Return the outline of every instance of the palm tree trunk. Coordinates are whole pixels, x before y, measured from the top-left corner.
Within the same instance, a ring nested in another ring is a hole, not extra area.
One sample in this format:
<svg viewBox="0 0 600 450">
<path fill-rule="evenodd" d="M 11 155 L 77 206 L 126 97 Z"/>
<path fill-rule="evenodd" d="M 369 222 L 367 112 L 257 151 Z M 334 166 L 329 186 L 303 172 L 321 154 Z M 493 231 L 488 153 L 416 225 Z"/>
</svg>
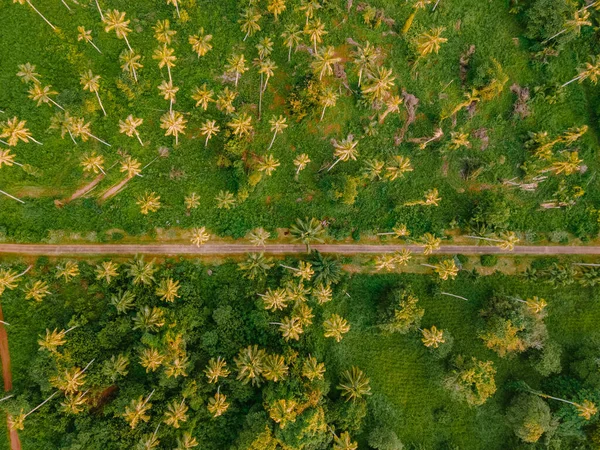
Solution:
<svg viewBox="0 0 600 450">
<path fill-rule="evenodd" d="M 159 157 L 158 156 L 156 157 L 142 168 L 142 170 L 144 170 L 156 161 Z"/>
<path fill-rule="evenodd" d="M 600 267 L 600 264 L 588 263 L 572 263 L 572 265 L 581 266 L 598 267 Z"/>
<path fill-rule="evenodd" d="M 101 54 L 102 54 L 101 50 L 93 43 L 94 42 L 90 40 L 89 43 Z M 134 71 L 135 73 L 135 70 Z"/>
<path fill-rule="evenodd" d="M 130 51 L 133 52 L 133 51 L 132 47 L 131 47 L 126 35 L 123 35 L 125 41 Z"/>
<path fill-rule="evenodd" d="M 259 96 L 259 105 L 258 120 L 260 120 L 261 116 L 262 106 L 263 86 L 263 75 L 261 72 L 260 77 Z"/>
<path fill-rule="evenodd" d="M 25 418 L 40 408 L 49 401 L 61 391 L 55 391 L 53 394 L 37 406 L 30 411 L 24 416 Z"/>
<path fill-rule="evenodd" d="M 138 81 L 137 76 L 137 72 L 134 66 L 132 66 L 132 71 L 134 78 L 135 82 L 137 83 Z"/>
<path fill-rule="evenodd" d="M 576 77 L 562 85 L 561 88 L 566 86 L 572 83 L 573 82 L 578 80 L 584 77 L 585 75 L 586 74 L 581 74 Z"/>
<path fill-rule="evenodd" d="M 322 111 L 322 113 L 320 117 L 320 121 L 322 121 L 323 120 L 326 109 L 326 107 L 325 105 Z"/>
<path fill-rule="evenodd" d="M 88 136 L 93 138 L 99 142 L 103 143 L 103 144 L 108 146 L 111 147 L 112 145 L 106 142 L 101 139 L 90 133 L 84 133 Z"/>
<path fill-rule="evenodd" d="M 26 0 L 28 4 L 42 19 L 55 31 L 56 29 L 56 27 L 46 19 L 40 11 L 36 9 L 34 5 L 32 4 L 30 0 Z"/>
<path fill-rule="evenodd" d="M 60 105 L 56 102 L 50 98 L 49 97 L 50 102 L 57 107 L 63 111 L 65 111 L 65 109 Z"/>
<path fill-rule="evenodd" d="M 209 139 L 210 139 L 210 134 L 207 133 L 207 136 L 205 142 L 205 147 L 207 147 Z"/>
<path fill-rule="evenodd" d="M 144 145 L 140 137 L 138 132 L 136 131 L 135 133 L 136 137 L 139 142 L 141 146 L 145 146 Z"/>
<path fill-rule="evenodd" d="M 66 8 L 70 11 L 71 11 L 71 9 L 65 1 L 66 0 L 61 0 L 61 1 Z"/>
<path fill-rule="evenodd" d="M 44 144 L 38 141 L 34 138 L 30 136 L 27 137 L 32 140 L 35 143 L 39 145 L 43 145 Z"/>
<path fill-rule="evenodd" d="M 98 90 L 94 91 L 96 95 L 99 105 L 100 105 L 103 112 L 104 116 L 107 116 L 107 114 L 104 108 L 99 95 Z"/>
<path fill-rule="evenodd" d="M 292 61 L 291 60 L 291 58 L 292 46 L 289 46 L 288 57 L 288 62 Z"/>
<path fill-rule="evenodd" d="M 175 5 L 178 17 L 180 20 L 180 12 L 178 6 L 178 1 L 175 1 Z"/>
<path fill-rule="evenodd" d="M 283 264 L 280 264 L 280 268 L 281 267 L 294 271 L 298 271 L 299 269 L 293 267 L 287 266 Z"/>
<path fill-rule="evenodd" d="M 567 31 L 567 29 L 565 28 L 549 38 L 542 42 L 542 44 L 544 44 L 557 37 Z"/>
<path fill-rule="evenodd" d="M 67 130 L 71 138 L 75 145 L 78 145 L 75 139 L 70 130 Z"/>
<path fill-rule="evenodd" d="M 236 72 L 235 85 L 236 89 L 238 85 L 239 76 L 239 72 Z"/>
<path fill-rule="evenodd" d="M 268 148 L 269 151 L 271 149 L 277 134 L 276 130 L 273 135 L 272 139 Z"/>
<path fill-rule="evenodd" d="M 100 14 L 102 20 L 104 20 L 104 16 L 102 11 L 98 2 L 98 0 L 95 0 L 95 3 Z"/>
<path fill-rule="evenodd" d="M 422 263 L 419 265 L 434 269 L 437 269 L 437 267 L 433 265 Z"/>
<path fill-rule="evenodd" d="M 402 34 L 406 35 L 410 28 L 413 22 L 416 15 L 417 10 L 415 9 L 407 19 L 402 29 Z"/>
<path fill-rule="evenodd" d="M 249 35 L 250 31 L 248 31 L 245 36 L 243 40 L 245 42 Z"/>
<path fill-rule="evenodd" d="M 0 143 L 6 146 L 10 146 L 9 145 L 6 141 L 0 139 Z"/>
<path fill-rule="evenodd" d="M 503 242 L 502 240 L 490 238 L 475 236 L 473 236 L 467 235 L 466 238 L 478 239 L 493 242 Z"/>
<path fill-rule="evenodd" d="M 329 172 L 337 163 L 341 161 L 341 160 L 339 157 L 329 168 L 327 171 Z"/>
<path fill-rule="evenodd" d="M 178 144 L 178 134 L 176 131 L 175 135 L 176 143 L 176 147 Z"/>
<path fill-rule="evenodd" d="M 467 301 L 469 301 L 470 300 L 466 298 L 461 296 L 445 292 L 440 292 L 440 294 L 449 296 L 461 299 Z"/>
<path fill-rule="evenodd" d="M 440 1 L 441 0 L 437 0 L 433 8 L 432 7 L 432 12 L 435 11 L 435 10 L 437 7 Z"/>
</svg>

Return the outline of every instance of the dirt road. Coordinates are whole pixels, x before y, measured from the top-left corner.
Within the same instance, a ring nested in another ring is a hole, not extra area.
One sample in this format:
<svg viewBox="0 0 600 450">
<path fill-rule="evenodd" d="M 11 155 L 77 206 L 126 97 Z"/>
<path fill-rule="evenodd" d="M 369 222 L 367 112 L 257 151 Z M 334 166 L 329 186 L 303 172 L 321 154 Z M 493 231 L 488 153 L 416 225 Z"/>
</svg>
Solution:
<svg viewBox="0 0 600 450">
<path fill-rule="evenodd" d="M 12 390 L 12 380 L 10 360 L 7 331 L 3 323 L 0 322 L 0 360 L 2 367 L 2 374 L 5 393 Z M 21 444 L 16 430 L 10 430 L 10 416 L 7 415 L 7 427 L 9 430 L 10 446 L 11 450 L 21 450 Z M 0 321 L 4 320 L 2 309 L 0 304 Z"/>
<path fill-rule="evenodd" d="M 219 256 L 236 255 L 255 252 L 263 252 L 267 254 L 298 254 L 306 252 L 306 246 L 299 244 L 270 244 L 263 247 L 259 247 L 248 244 L 235 243 L 231 244 L 209 243 L 199 247 L 188 244 L 79 244 L 75 245 L 31 244 L 0 244 L 0 254 L 64 256 L 99 255 L 133 255 L 137 254 L 160 255 L 204 255 Z M 512 252 L 491 246 L 463 245 L 445 245 L 432 253 L 437 254 L 454 254 L 477 255 L 485 254 L 552 255 L 600 255 L 600 246 L 516 246 Z M 353 244 L 320 244 L 310 247 L 323 253 L 351 255 L 352 254 L 378 254 L 394 252 L 408 249 L 416 253 L 423 253 L 423 247 L 415 245 Z"/>
</svg>

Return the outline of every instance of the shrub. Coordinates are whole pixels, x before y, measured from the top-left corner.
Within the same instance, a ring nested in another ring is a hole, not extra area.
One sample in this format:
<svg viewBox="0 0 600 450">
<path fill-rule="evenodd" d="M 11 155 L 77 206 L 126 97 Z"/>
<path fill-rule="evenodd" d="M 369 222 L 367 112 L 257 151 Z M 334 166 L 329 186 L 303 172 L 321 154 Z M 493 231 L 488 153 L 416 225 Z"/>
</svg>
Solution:
<svg viewBox="0 0 600 450">
<path fill-rule="evenodd" d="M 487 254 L 485 255 L 481 255 L 480 260 L 480 264 L 485 267 L 492 267 L 496 265 L 498 261 L 498 259 L 496 255 Z"/>
</svg>

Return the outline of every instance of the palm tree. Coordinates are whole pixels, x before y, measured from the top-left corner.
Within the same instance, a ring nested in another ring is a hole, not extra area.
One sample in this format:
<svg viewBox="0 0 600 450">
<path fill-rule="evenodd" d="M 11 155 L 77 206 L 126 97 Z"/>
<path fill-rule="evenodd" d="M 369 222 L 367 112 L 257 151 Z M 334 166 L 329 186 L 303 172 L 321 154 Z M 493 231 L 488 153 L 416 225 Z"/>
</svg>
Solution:
<svg viewBox="0 0 600 450">
<path fill-rule="evenodd" d="M 429 348 L 431 347 L 438 348 L 440 344 L 444 343 L 445 341 L 444 337 L 443 330 L 438 330 L 434 325 L 430 329 L 426 329 L 420 330 L 423 336 L 422 341 L 425 346 Z"/>
<path fill-rule="evenodd" d="M 25 287 L 25 299 L 27 300 L 32 299 L 37 302 L 41 302 L 46 296 L 51 294 L 48 288 L 48 283 L 45 281 L 38 280 L 34 282 L 30 281 Z"/>
<path fill-rule="evenodd" d="M 205 145 L 206 148 L 209 140 L 220 131 L 220 127 L 217 125 L 215 120 L 206 120 L 200 129 L 203 136 L 206 136 Z"/>
<path fill-rule="evenodd" d="M 409 158 L 401 155 L 394 155 L 391 160 L 390 165 L 387 166 L 385 176 L 387 180 L 393 181 L 404 176 L 405 173 L 414 171 Z"/>
<path fill-rule="evenodd" d="M 253 131 L 253 127 L 251 123 L 252 117 L 245 113 L 242 113 L 234 118 L 232 121 L 227 124 L 232 130 L 233 136 L 241 137 L 245 135 L 249 135 Z"/>
<path fill-rule="evenodd" d="M 439 202 L 441 201 L 441 197 L 439 197 L 439 193 L 436 187 L 426 192 L 424 200 L 413 201 L 411 202 L 407 202 L 403 205 L 408 206 L 422 205 L 425 206 L 439 206 Z"/>
<path fill-rule="evenodd" d="M 64 400 L 61 404 L 62 410 L 67 413 L 74 414 L 78 414 L 84 410 L 84 406 L 87 402 L 85 396 L 88 391 L 85 391 L 70 395 L 66 395 Z"/>
<path fill-rule="evenodd" d="M 369 384 L 369 380 L 361 370 L 358 367 L 354 366 L 350 369 L 342 373 L 342 380 L 338 387 L 342 392 L 342 396 L 346 397 L 347 402 L 349 400 L 355 401 L 367 395 L 371 395 L 371 389 Z"/>
<path fill-rule="evenodd" d="M 304 362 L 302 368 L 302 376 L 312 381 L 316 379 L 321 380 L 324 378 L 324 374 L 326 370 L 323 362 L 319 363 L 315 357 L 309 356 Z"/>
<path fill-rule="evenodd" d="M 154 260 L 146 263 L 142 256 L 141 258 L 137 258 L 128 264 L 127 274 L 133 278 L 133 284 L 136 285 L 142 284 L 148 286 L 152 284 L 155 281 L 154 274 L 158 269 L 154 266 Z"/>
<path fill-rule="evenodd" d="M 254 35 L 256 32 L 261 30 L 259 23 L 259 21 L 262 17 L 259 11 L 252 7 L 250 7 L 243 10 L 241 14 L 241 19 L 237 21 L 241 24 L 241 31 L 245 33 L 244 41 L 250 36 Z"/>
<path fill-rule="evenodd" d="M 60 391 L 57 391 L 52 394 L 40 404 L 31 410 L 27 413 L 23 413 L 22 408 L 20 414 L 14 417 L 10 416 L 8 418 L 8 423 L 10 430 L 24 430 L 24 420 L 31 414 L 40 408 L 49 401 L 57 395 Z"/>
<path fill-rule="evenodd" d="M 294 24 L 289 24 L 284 27 L 284 30 L 281 36 L 283 38 L 283 42 L 286 47 L 288 47 L 288 62 L 291 62 L 291 57 L 292 49 L 297 47 L 302 41 L 302 31 L 298 25 Z"/>
<path fill-rule="evenodd" d="M 482 240 L 492 242 L 496 242 L 499 248 L 503 250 L 513 251 L 515 246 L 519 241 L 519 239 L 514 232 L 502 232 L 498 238 L 490 238 L 478 236 L 466 236 L 464 237 Z"/>
<path fill-rule="evenodd" d="M 312 295 L 316 298 L 317 302 L 321 305 L 330 302 L 332 299 L 332 290 L 330 284 L 324 284 L 323 282 L 319 282 L 313 289 Z"/>
<path fill-rule="evenodd" d="M 170 278 L 162 279 L 156 290 L 156 295 L 160 297 L 161 300 L 168 302 L 174 302 L 175 299 L 181 297 L 178 293 L 180 287 L 180 283 Z"/>
<path fill-rule="evenodd" d="M 310 40 L 313 44 L 313 48 L 315 56 L 317 53 L 317 44 L 322 43 L 322 37 L 327 33 L 325 30 L 325 25 L 318 19 L 316 19 L 312 22 L 307 22 L 304 29 L 304 34 L 308 35 Z"/>
<path fill-rule="evenodd" d="M 153 28 L 155 32 L 154 36 L 156 40 L 160 43 L 167 44 L 171 44 L 173 38 L 177 33 L 177 31 L 170 28 L 170 21 L 167 19 L 163 20 L 158 20 L 156 24 Z"/>
<path fill-rule="evenodd" d="M 333 46 L 328 46 L 325 48 L 321 48 L 315 55 L 315 60 L 310 64 L 315 74 L 319 74 L 319 80 L 322 80 L 323 75 L 329 76 L 333 74 L 333 65 L 340 62 L 341 58 L 335 56 L 335 50 Z"/>
<path fill-rule="evenodd" d="M 300 318 L 296 317 L 288 317 L 283 318 L 281 322 L 270 322 L 271 325 L 279 325 L 282 336 L 286 342 L 290 340 L 300 340 L 300 335 L 304 332 L 303 327 Z"/>
<path fill-rule="evenodd" d="M 11 154 L 9 149 L 4 150 L 0 149 L 0 168 L 2 168 L 2 165 L 7 165 L 5 166 L 10 167 L 14 165 L 21 167 L 23 167 L 23 164 L 19 163 L 14 160 L 16 156 L 15 154 Z"/>
<path fill-rule="evenodd" d="M 592 26 L 592 23 L 589 19 L 591 14 L 585 9 L 580 10 L 575 10 L 573 19 L 567 20 L 563 29 L 541 43 L 544 44 L 566 32 L 573 31 L 575 35 L 579 35 L 583 26 Z"/>
<path fill-rule="evenodd" d="M 213 90 L 207 88 L 206 82 L 204 83 L 201 88 L 196 87 L 191 95 L 192 99 L 196 101 L 196 107 L 201 106 L 206 111 L 208 107 L 209 102 L 213 102 L 214 92 Z"/>
<path fill-rule="evenodd" d="M 158 61 L 158 65 L 160 69 L 166 66 L 169 76 L 169 80 L 172 81 L 171 67 L 175 67 L 175 62 L 177 61 L 177 57 L 174 54 L 174 49 L 168 47 L 165 43 L 162 47 L 158 47 L 154 52 L 152 58 Z"/>
<path fill-rule="evenodd" d="M 88 71 L 82 74 L 80 78 L 80 83 L 83 87 L 83 89 L 91 92 L 95 93 L 99 104 L 105 116 L 107 115 L 100 98 L 98 90 L 99 90 L 99 81 L 101 77 L 98 75 L 93 75 L 92 71 L 88 69 Z"/>
<path fill-rule="evenodd" d="M 270 13 L 272 13 L 276 22 L 278 21 L 278 17 L 286 8 L 285 1 L 287 0 L 268 0 L 267 9 Z"/>
<path fill-rule="evenodd" d="M 80 391 L 86 381 L 86 371 L 95 360 L 91 360 L 83 370 L 77 367 L 73 367 L 70 369 L 66 369 L 63 373 L 52 378 L 50 383 L 66 394 L 73 394 Z"/>
<path fill-rule="evenodd" d="M 369 74 L 373 72 L 377 60 L 380 55 L 379 51 L 367 40 L 364 46 L 358 46 L 356 51 L 352 52 L 352 56 L 354 57 L 353 62 L 357 67 L 358 77 L 359 77 L 358 86 L 360 87 L 361 85 L 363 74 Z"/>
<path fill-rule="evenodd" d="M 306 167 L 311 161 L 309 156 L 305 153 L 299 155 L 294 159 L 293 163 L 296 167 L 297 169 L 296 170 L 295 177 L 297 180 L 300 172 L 300 171 L 304 170 Z"/>
<path fill-rule="evenodd" d="M 25 271 L 19 274 L 13 270 L 9 269 L 0 269 L 0 295 L 7 289 L 12 290 L 16 288 L 18 284 L 17 280 L 28 272 L 33 266 L 29 266 Z"/>
<path fill-rule="evenodd" d="M 329 319 L 324 321 L 323 326 L 325 331 L 324 336 L 334 338 L 339 343 L 342 339 L 344 334 L 350 330 L 350 326 L 346 320 L 340 316 L 336 314 L 332 314 Z"/>
<path fill-rule="evenodd" d="M 261 227 L 260 227 L 253 230 L 248 234 L 248 238 L 253 245 L 258 246 L 265 246 L 266 242 L 270 238 L 270 233 Z"/>
<path fill-rule="evenodd" d="M 196 447 L 199 445 L 195 437 L 192 436 L 189 432 L 185 432 L 182 438 L 177 438 L 177 448 L 174 450 L 188 450 Z"/>
<path fill-rule="evenodd" d="M 55 276 L 58 280 L 60 277 L 64 278 L 64 282 L 67 283 L 71 280 L 79 275 L 80 273 L 78 264 L 72 261 L 68 261 L 63 264 L 56 266 L 57 271 Z"/>
<path fill-rule="evenodd" d="M 542 298 L 537 297 L 536 295 L 531 298 L 526 299 L 528 300 L 523 300 L 519 298 L 515 297 L 508 297 L 511 299 L 523 304 L 527 310 L 530 314 L 539 318 L 543 317 L 545 314 L 545 309 L 547 306 L 547 302 Z"/>
<path fill-rule="evenodd" d="M 287 122 L 286 124 L 287 119 L 281 115 L 279 117 L 273 116 L 269 123 L 271 126 L 271 132 L 274 133 L 271 141 L 269 146 L 267 150 L 271 149 L 277 134 L 281 133 L 288 127 Z"/>
<path fill-rule="evenodd" d="M 145 348 L 142 352 L 140 356 L 140 363 L 146 370 L 146 372 L 153 372 L 157 370 L 163 362 L 165 358 L 157 349 L 153 348 Z"/>
<path fill-rule="evenodd" d="M 112 355 L 110 359 L 105 361 L 102 371 L 103 375 L 107 376 L 113 383 L 120 377 L 125 377 L 128 373 L 128 369 L 130 361 L 128 356 L 121 354 L 117 355 Z"/>
<path fill-rule="evenodd" d="M 270 77 L 274 75 L 274 70 L 278 68 L 273 61 L 269 59 L 264 60 L 259 60 L 259 69 L 258 71 L 260 75 L 259 100 L 259 118 L 260 120 L 262 109 L 262 98 L 263 94 L 266 90 Z M 266 76 L 266 77 L 263 84 L 263 77 Z"/>
<path fill-rule="evenodd" d="M 180 422 L 187 422 L 187 412 L 189 408 L 185 403 L 185 398 L 180 402 L 176 402 L 174 401 L 168 404 L 167 409 L 165 416 L 164 423 L 175 428 L 180 428 Z"/>
<path fill-rule="evenodd" d="M 19 73 L 18 71 L 16 75 L 20 78 L 22 82 L 27 83 L 34 82 L 32 83 L 40 84 L 39 78 L 41 75 L 35 72 L 36 66 L 28 62 L 27 63 L 18 65 Z"/>
<path fill-rule="evenodd" d="M 214 418 L 218 417 L 225 413 L 229 407 L 229 403 L 226 400 L 226 396 L 218 391 L 214 397 L 209 398 L 207 407 L 208 411 L 212 414 Z"/>
<path fill-rule="evenodd" d="M 318 220 L 314 218 L 302 220 L 298 218 L 295 223 L 290 228 L 290 232 L 294 239 L 301 242 L 307 246 L 307 252 L 310 252 L 310 244 L 313 242 L 323 242 L 322 236 L 325 232 L 322 223 Z"/>
<path fill-rule="evenodd" d="M 388 114 L 393 113 L 399 113 L 400 111 L 399 107 L 403 103 L 403 99 L 397 95 L 389 95 L 384 101 L 386 108 L 384 112 L 380 115 L 379 120 L 379 124 L 383 124 Z"/>
<path fill-rule="evenodd" d="M 84 118 L 74 118 L 65 124 L 70 128 L 68 130 L 72 137 L 81 137 L 85 143 L 88 139 L 90 137 L 105 145 L 110 147 L 112 145 L 94 135 L 90 131 L 90 122 L 85 123 Z"/>
<path fill-rule="evenodd" d="M 180 112 L 174 111 L 170 111 L 161 116 L 160 120 L 161 124 L 160 127 L 165 130 L 165 136 L 169 136 L 171 135 L 175 136 L 175 145 L 178 146 L 178 138 L 179 134 L 185 134 L 185 132 L 187 121 Z"/>
<path fill-rule="evenodd" d="M 335 107 L 338 97 L 338 95 L 332 87 L 328 86 L 320 92 L 319 100 L 319 104 L 323 107 L 322 113 L 320 117 L 320 121 L 322 121 L 324 117 L 325 112 L 328 107 Z"/>
<path fill-rule="evenodd" d="M 188 214 L 191 209 L 196 209 L 199 205 L 199 199 L 200 197 L 194 192 L 184 198 L 184 203 L 188 212 Z"/>
<path fill-rule="evenodd" d="M 119 129 L 120 133 L 126 134 L 129 138 L 135 136 L 139 142 L 142 146 L 144 145 L 137 130 L 138 126 L 142 125 L 144 119 L 140 118 L 134 118 L 131 114 L 124 120 L 119 120 Z"/>
<path fill-rule="evenodd" d="M 78 35 L 78 41 L 83 41 L 91 45 L 101 54 L 102 54 L 101 50 L 95 45 L 92 39 L 91 32 L 91 30 L 86 30 L 84 26 L 78 26 L 77 30 L 78 30 L 79 34 Z"/>
<path fill-rule="evenodd" d="M 259 163 L 258 168 L 259 172 L 264 172 L 267 176 L 271 176 L 272 174 L 280 165 L 279 160 L 275 159 L 273 155 L 268 155 L 262 159 Z"/>
<path fill-rule="evenodd" d="M 204 29 L 200 28 L 198 35 L 190 35 L 188 39 L 189 44 L 192 46 L 193 51 L 197 53 L 198 57 L 204 56 L 212 49 L 212 45 L 209 43 L 212 39 L 212 35 L 208 34 L 205 34 Z"/>
<path fill-rule="evenodd" d="M 439 276 L 442 280 L 446 280 L 449 278 L 454 279 L 457 275 L 460 269 L 456 265 L 454 259 L 446 259 L 435 265 L 427 264 L 420 264 L 423 266 L 433 268 L 434 270 Z"/>
<path fill-rule="evenodd" d="M 141 213 L 144 215 L 148 215 L 149 212 L 157 212 L 161 205 L 160 201 L 160 197 L 154 192 L 146 192 L 144 195 L 140 196 L 136 202 L 137 205 L 140 206 Z"/>
<path fill-rule="evenodd" d="M 392 73 L 392 68 L 388 69 L 384 67 L 378 67 L 376 73 L 367 72 L 368 80 L 367 85 L 362 87 L 362 92 L 366 95 L 373 101 L 377 101 L 381 102 L 388 97 L 391 89 L 395 84 L 394 82 L 395 78 Z"/>
<path fill-rule="evenodd" d="M 299 10 L 304 12 L 306 19 L 306 25 L 308 25 L 308 20 L 313 18 L 316 11 L 322 8 L 322 6 L 318 0 L 301 0 L 300 6 L 298 8 Z"/>
<path fill-rule="evenodd" d="M 135 295 L 129 291 L 120 291 L 119 293 L 111 296 L 111 303 L 116 309 L 118 314 L 126 314 L 129 310 L 133 309 L 135 300 Z"/>
<path fill-rule="evenodd" d="M 421 58 L 433 52 L 438 53 L 440 48 L 441 48 L 441 44 L 445 43 L 449 39 L 441 37 L 442 32 L 446 31 L 444 27 L 438 27 L 430 30 L 429 32 L 420 34 L 416 40 L 417 50 Z"/>
<path fill-rule="evenodd" d="M 280 289 L 272 290 L 270 287 L 265 294 L 257 294 L 262 298 L 264 306 L 266 310 L 273 311 L 282 310 L 286 308 L 289 300 L 286 294 L 286 290 Z"/>
<path fill-rule="evenodd" d="M 131 20 L 125 20 L 126 12 L 120 12 L 117 10 L 109 10 L 106 14 L 102 19 L 102 21 L 105 25 L 105 32 L 109 32 L 114 30 L 116 35 L 118 39 L 124 39 L 130 51 L 133 51 L 127 38 L 127 35 L 132 31 L 128 26 Z"/>
<path fill-rule="evenodd" d="M 297 414 L 296 410 L 298 406 L 296 401 L 292 399 L 288 400 L 284 399 L 276 400 L 272 405 L 269 406 L 269 417 L 276 423 L 278 423 L 281 429 L 285 428 L 288 424 L 296 421 Z"/>
<path fill-rule="evenodd" d="M 264 253 L 250 253 L 245 261 L 239 263 L 238 265 L 239 269 L 245 272 L 244 275 L 247 278 L 253 280 L 257 278 L 262 278 L 266 275 L 268 271 L 273 265 L 270 258 L 265 258 Z"/>
<path fill-rule="evenodd" d="M 529 393 L 536 395 L 543 398 L 556 400 L 565 403 L 575 406 L 575 407 L 579 413 L 579 416 L 584 418 L 585 420 L 589 420 L 598 413 L 598 409 L 594 403 L 586 399 L 581 403 L 577 403 L 560 398 L 541 393 L 532 389 L 527 386 L 526 389 Z"/>
<path fill-rule="evenodd" d="M 333 450 L 358 450 L 358 444 L 352 441 L 349 433 L 346 431 L 340 434 L 340 436 L 334 435 Z"/>
<path fill-rule="evenodd" d="M 256 47 L 258 54 L 258 60 L 263 60 L 270 56 L 271 52 L 272 54 L 274 44 L 272 39 L 268 36 L 259 40 L 259 41 Z"/>
<path fill-rule="evenodd" d="M 354 136 L 350 134 L 340 142 L 336 140 L 332 140 L 334 148 L 334 155 L 337 159 L 328 169 L 329 172 L 337 163 L 341 161 L 356 160 L 358 153 L 357 147 L 358 145 L 358 141 L 354 141 Z"/>
<path fill-rule="evenodd" d="M 122 415 L 128 423 L 132 429 L 135 429 L 137 425 L 141 422 L 149 422 L 150 416 L 146 413 L 151 409 L 152 405 L 149 401 L 153 394 L 154 390 L 144 399 L 141 395 L 137 400 L 133 399 L 127 407 L 126 405 L 125 411 Z"/>
<path fill-rule="evenodd" d="M 231 91 L 228 87 L 224 87 L 226 88 L 217 95 L 216 105 L 217 109 L 223 111 L 228 114 L 235 112 L 235 107 L 233 106 L 233 102 L 237 96 L 237 92 Z"/>
<path fill-rule="evenodd" d="M 13 0 L 13 3 L 17 3 L 21 5 L 25 5 L 26 4 L 32 8 L 54 31 L 56 31 L 56 27 L 32 4 L 30 0 Z"/>
<path fill-rule="evenodd" d="M 229 57 L 225 66 L 226 72 L 235 74 L 235 85 L 237 89 L 237 87 L 240 76 L 248 70 L 245 58 L 243 54 L 234 54 Z"/>
<path fill-rule="evenodd" d="M 234 360 L 235 363 L 238 370 L 238 374 L 237 379 L 241 381 L 244 385 L 251 381 L 254 386 L 260 384 L 263 367 L 264 359 L 266 355 L 265 351 L 263 349 L 259 349 L 257 345 L 250 346 L 240 351 L 238 355 Z"/>
<path fill-rule="evenodd" d="M 440 249 L 441 239 L 430 233 L 426 233 L 421 237 L 421 241 L 424 246 L 423 255 L 429 255 L 435 250 Z"/>
<path fill-rule="evenodd" d="M 101 280 L 105 280 L 106 284 L 110 284 L 113 278 L 118 276 L 118 264 L 112 261 L 104 261 L 97 266 L 95 271 L 96 275 L 96 280 L 100 281 Z"/>
<path fill-rule="evenodd" d="M 165 100 L 168 100 L 170 103 L 169 109 L 172 113 L 172 106 L 176 99 L 176 94 L 179 90 L 179 87 L 173 85 L 172 81 L 168 81 L 163 80 L 161 84 L 158 87 L 158 89 Z"/>
<path fill-rule="evenodd" d="M 285 364 L 285 360 L 283 356 L 275 354 L 270 354 L 265 357 L 264 365 L 263 370 L 263 375 L 266 379 L 270 381 L 277 382 L 281 381 L 287 377 L 289 371 L 289 367 Z"/>
<path fill-rule="evenodd" d="M 223 358 L 219 356 L 220 357 L 210 359 L 206 368 L 204 371 L 208 379 L 208 383 L 217 383 L 220 378 L 226 378 L 230 373 L 229 369 L 227 369 L 227 363 Z"/>
<path fill-rule="evenodd" d="M 29 96 L 32 100 L 37 101 L 37 106 L 39 106 L 43 103 L 48 104 L 52 104 L 64 111 L 64 108 L 52 99 L 51 100 L 50 95 L 55 95 L 59 94 L 55 91 L 52 91 L 50 85 L 42 87 L 43 86 L 40 84 L 35 83 L 29 91 Z"/>
<path fill-rule="evenodd" d="M 385 164 L 384 162 L 376 159 L 370 159 L 365 162 L 365 166 L 363 170 L 364 175 L 368 179 L 372 181 L 382 179 L 381 174 L 383 171 Z"/>
<path fill-rule="evenodd" d="M 406 35 L 410 28 L 419 9 L 425 9 L 427 5 L 431 3 L 431 0 L 417 0 L 413 7 L 413 11 L 406 21 L 402 29 L 402 34 Z"/>
<path fill-rule="evenodd" d="M 155 332 L 165 325 L 164 312 L 162 309 L 155 307 L 143 306 L 137 313 L 133 320 L 134 325 L 132 330 L 140 329 L 146 332 Z"/>
<path fill-rule="evenodd" d="M 194 228 L 192 229 L 192 233 L 191 242 L 198 247 L 199 247 L 209 241 L 211 235 L 207 232 L 205 227 L 201 227 L 199 228 Z"/>
<path fill-rule="evenodd" d="M 457 132 L 451 132 L 451 138 L 449 146 L 450 150 L 457 150 L 463 147 L 467 148 L 471 148 L 471 144 L 468 139 L 469 135 L 467 133 Z"/>
<path fill-rule="evenodd" d="M 125 49 L 119 56 L 120 62 L 122 63 L 121 67 L 122 71 L 127 73 L 134 78 L 134 79 L 137 84 L 137 70 L 143 68 L 143 66 L 140 61 L 141 61 L 141 55 L 132 50 Z"/>
<path fill-rule="evenodd" d="M 0 134 L 0 138 L 7 138 L 5 145 L 12 146 L 16 146 L 19 141 L 22 141 L 26 143 L 30 140 L 39 145 L 44 145 L 33 138 L 28 128 L 26 128 L 26 120 L 19 120 L 16 116 L 0 124 L 1 133 Z"/>
<path fill-rule="evenodd" d="M 120 172 L 127 173 L 127 178 L 132 178 L 136 176 L 142 177 L 141 172 L 141 164 L 137 160 L 132 158 L 131 156 L 127 156 L 121 163 Z"/>
</svg>

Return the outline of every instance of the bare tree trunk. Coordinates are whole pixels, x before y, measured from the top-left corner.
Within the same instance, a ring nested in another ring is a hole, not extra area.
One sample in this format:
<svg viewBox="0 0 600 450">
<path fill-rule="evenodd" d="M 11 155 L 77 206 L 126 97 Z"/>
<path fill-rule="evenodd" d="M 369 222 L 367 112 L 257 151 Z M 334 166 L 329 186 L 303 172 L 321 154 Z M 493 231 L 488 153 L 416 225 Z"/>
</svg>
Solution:
<svg viewBox="0 0 600 450">
<path fill-rule="evenodd" d="M 102 21 L 104 21 L 104 16 L 102 11 L 98 2 L 98 0 L 95 0 L 96 5 L 101 17 Z"/>
<path fill-rule="evenodd" d="M 94 91 L 96 95 L 99 105 L 100 105 L 103 112 L 104 116 L 107 116 L 107 114 L 101 101 L 98 91 L 96 91 L 98 90 Z"/>
<path fill-rule="evenodd" d="M 56 29 L 56 27 L 46 19 L 42 13 L 38 10 L 35 7 L 31 2 L 30 0 L 26 0 L 28 4 L 42 19 L 55 31 Z"/>
</svg>

